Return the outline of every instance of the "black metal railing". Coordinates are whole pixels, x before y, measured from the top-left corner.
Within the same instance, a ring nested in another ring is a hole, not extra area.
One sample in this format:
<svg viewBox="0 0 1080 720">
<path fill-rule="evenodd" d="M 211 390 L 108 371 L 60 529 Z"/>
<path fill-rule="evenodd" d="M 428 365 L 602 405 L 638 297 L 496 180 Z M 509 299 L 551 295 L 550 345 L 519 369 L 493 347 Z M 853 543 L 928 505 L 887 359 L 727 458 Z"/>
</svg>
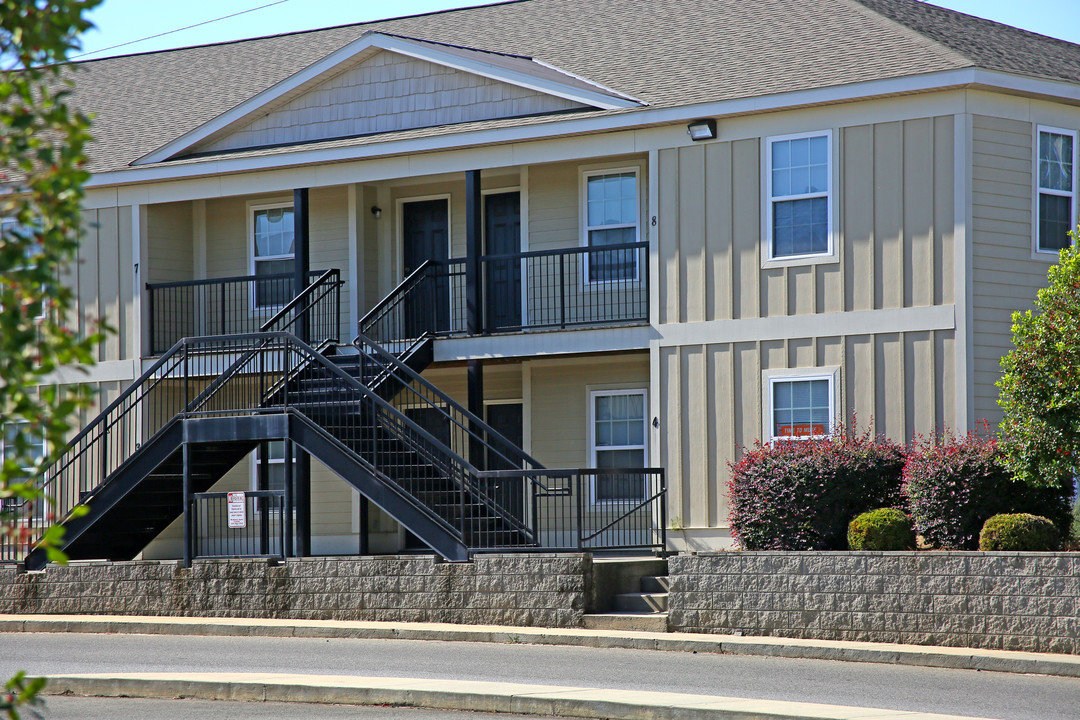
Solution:
<svg viewBox="0 0 1080 720">
<path fill-rule="evenodd" d="M 207 402 L 225 377 L 236 367 L 245 366 L 244 358 L 257 356 L 258 343 L 250 336 L 226 335 L 178 342 L 75 436 L 60 459 L 46 471 L 41 483 L 45 497 L 32 503 L 9 508 L 17 533 L 17 538 L 0 542 L 0 561 L 19 561 L 40 538 L 49 524 L 45 518 L 62 519 L 124 464 L 140 447 L 182 414 Z M 265 322 L 266 327 L 291 329 L 299 317 L 304 318 L 336 339 L 338 327 L 336 318 L 340 311 L 340 281 L 336 270 L 323 271 L 296 299 L 291 310 L 284 308 Z M 266 392 L 269 388 L 269 377 L 258 376 L 245 382 Z"/>
<path fill-rule="evenodd" d="M 644 323 L 649 319 L 649 261 L 646 241 L 610 246 L 561 249 L 483 256 L 480 263 L 481 303 L 478 332 L 485 333 Z M 464 335 L 468 333 L 468 288 L 465 258 L 425 262 L 365 316 L 357 331 L 394 352 L 399 352 L 420 337 Z"/>
<path fill-rule="evenodd" d="M 529 513 L 536 528 L 538 546 L 554 551 L 641 548 L 663 549 L 666 545 L 666 481 L 663 469 L 548 469 L 541 471 L 497 470 L 478 473 L 480 481 L 488 484 L 492 493 L 504 497 L 518 498 L 525 512 Z M 617 499 L 605 499 L 605 490 L 617 488 Z"/>
<path fill-rule="evenodd" d="M 192 522 L 193 556 L 205 558 L 244 557 L 285 557 L 285 491 L 268 491 L 248 491 L 243 493 L 213 492 L 193 494 Z M 230 508 L 230 495 L 233 502 L 242 502 L 242 523 L 236 522 L 239 513 Z"/>
<path fill-rule="evenodd" d="M 295 286 L 295 275 L 288 273 L 147 284 L 148 322 L 151 355 L 156 356 L 167 350 L 179 339 L 187 337 L 234 334 L 256 332 L 285 305 L 299 294 Z M 309 282 L 320 275 L 321 271 L 311 271 L 308 277 Z"/>
</svg>

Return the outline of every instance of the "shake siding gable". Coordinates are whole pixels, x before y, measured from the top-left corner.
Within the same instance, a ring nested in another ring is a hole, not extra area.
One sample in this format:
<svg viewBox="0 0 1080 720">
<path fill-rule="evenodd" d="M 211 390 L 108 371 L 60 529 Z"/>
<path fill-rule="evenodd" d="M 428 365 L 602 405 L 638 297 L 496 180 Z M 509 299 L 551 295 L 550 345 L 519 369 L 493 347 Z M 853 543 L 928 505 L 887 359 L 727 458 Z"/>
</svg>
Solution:
<svg viewBox="0 0 1080 720">
<path fill-rule="evenodd" d="M 501 118 L 574 110 L 586 107 L 575 102 L 384 50 L 344 71 L 308 92 L 224 137 L 208 141 L 197 148 L 197 152 L 215 152 L 288 143 L 295 143 Z"/>
</svg>

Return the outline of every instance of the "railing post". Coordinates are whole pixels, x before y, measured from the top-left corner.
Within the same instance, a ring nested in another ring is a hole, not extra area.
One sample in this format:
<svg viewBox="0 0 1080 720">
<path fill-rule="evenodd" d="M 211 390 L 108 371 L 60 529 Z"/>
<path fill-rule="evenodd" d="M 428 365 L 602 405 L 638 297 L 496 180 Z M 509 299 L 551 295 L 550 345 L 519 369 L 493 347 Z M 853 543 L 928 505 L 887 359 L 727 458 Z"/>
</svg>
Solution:
<svg viewBox="0 0 1080 720">
<path fill-rule="evenodd" d="M 666 533 L 667 527 L 667 519 L 666 474 L 662 467 L 659 471 L 661 522 L 661 556 L 665 557 L 667 553 Z"/>
<path fill-rule="evenodd" d="M 193 531 L 191 474 L 190 467 L 190 446 L 185 437 L 182 446 L 183 481 L 182 479 L 183 505 L 184 549 L 183 554 L 183 566 L 189 569 L 192 565 L 194 542 Z"/>
<path fill-rule="evenodd" d="M 583 546 L 584 520 L 583 484 L 583 477 L 581 473 L 574 473 L 573 477 L 575 486 L 577 518 L 576 520 L 577 528 L 577 547 L 580 551 Z"/>
<path fill-rule="evenodd" d="M 294 508 L 293 485 L 293 442 L 287 438 L 284 442 L 284 506 L 284 528 L 283 532 L 284 536 L 283 555 L 287 558 L 293 556 L 293 512 Z"/>
<path fill-rule="evenodd" d="M 565 330 L 566 324 L 566 289 L 565 264 L 566 254 L 559 254 L 560 272 L 559 274 L 560 278 L 559 282 L 560 292 L 560 328 Z"/>
</svg>

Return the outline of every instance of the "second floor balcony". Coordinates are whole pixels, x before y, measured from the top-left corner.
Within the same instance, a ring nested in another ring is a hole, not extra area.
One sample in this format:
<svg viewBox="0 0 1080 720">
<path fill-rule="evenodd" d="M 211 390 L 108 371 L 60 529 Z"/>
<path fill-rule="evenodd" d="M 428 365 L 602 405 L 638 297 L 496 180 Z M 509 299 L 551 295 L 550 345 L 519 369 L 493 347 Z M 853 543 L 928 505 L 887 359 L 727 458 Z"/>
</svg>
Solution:
<svg viewBox="0 0 1080 720">
<path fill-rule="evenodd" d="M 613 245 L 535 251 L 465 258 L 426 261 L 364 315 L 355 331 L 388 344 L 425 336 L 450 337 L 640 324 L 649 322 L 649 260 L 646 241 Z M 292 273 L 147 284 L 151 355 L 160 355 L 181 338 L 257 332 L 289 309 L 287 304 L 298 294 Z M 336 300 L 324 311 L 337 316 L 322 318 L 309 329 L 314 344 L 341 336 L 341 300 Z M 322 275 L 322 270 L 308 273 L 309 283 Z M 470 315 L 470 302 L 480 305 L 475 312 Z"/>
</svg>

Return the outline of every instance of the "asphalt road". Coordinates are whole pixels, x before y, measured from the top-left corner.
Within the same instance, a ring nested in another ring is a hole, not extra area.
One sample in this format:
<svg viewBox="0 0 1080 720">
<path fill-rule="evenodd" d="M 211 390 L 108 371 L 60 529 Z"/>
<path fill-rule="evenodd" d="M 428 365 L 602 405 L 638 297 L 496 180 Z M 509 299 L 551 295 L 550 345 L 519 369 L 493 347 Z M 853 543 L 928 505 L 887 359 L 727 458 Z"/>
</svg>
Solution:
<svg viewBox="0 0 1080 720">
<path fill-rule="evenodd" d="M 617 689 L 649 690 L 872 707 L 953 714 L 1005 720 L 1076 720 L 1080 679 L 862 663 L 613 649 L 425 641 L 60 634 L 0 634 L 0 677 L 7 677 L 20 667 L 34 674 L 195 671 L 265 672 L 481 680 Z"/>
</svg>

